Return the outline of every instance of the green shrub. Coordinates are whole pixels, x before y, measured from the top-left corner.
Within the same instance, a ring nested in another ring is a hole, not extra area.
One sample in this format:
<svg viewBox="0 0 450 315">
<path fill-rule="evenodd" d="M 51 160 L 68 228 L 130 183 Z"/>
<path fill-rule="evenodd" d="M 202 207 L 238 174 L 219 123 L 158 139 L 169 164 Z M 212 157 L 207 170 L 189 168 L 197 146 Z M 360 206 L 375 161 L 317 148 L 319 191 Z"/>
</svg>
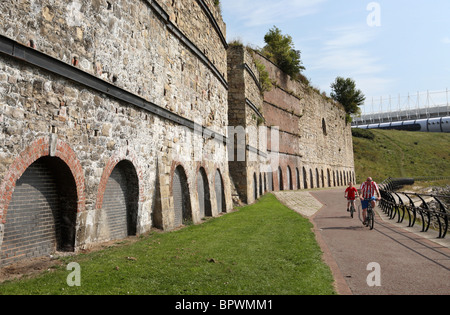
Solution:
<svg viewBox="0 0 450 315">
<path fill-rule="evenodd" d="M 291 76 L 292 78 L 297 80 L 302 70 L 305 70 L 305 68 L 302 64 L 300 57 L 300 50 L 295 50 L 293 40 L 291 36 L 282 34 L 280 29 L 275 26 L 265 35 L 264 39 L 267 45 L 262 49 L 261 53 L 267 58 L 273 62 L 285 73 Z"/>
<path fill-rule="evenodd" d="M 270 79 L 269 74 L 264 65 L 256 59 L 254 59 L 255 64 L 259 72 L 261 89 L 262 89 L 262 94 L 271 90 L 273 86 L 273 85 Z"/>
<path fill-rule="evenodd" d="M 352 128 L 352 135 L 355 137 L 359 138 L 363 138 L 371 140 L 375 140 L 375 136 L 372 131 L 365 129 L 356 128 Z"/>
</svg>

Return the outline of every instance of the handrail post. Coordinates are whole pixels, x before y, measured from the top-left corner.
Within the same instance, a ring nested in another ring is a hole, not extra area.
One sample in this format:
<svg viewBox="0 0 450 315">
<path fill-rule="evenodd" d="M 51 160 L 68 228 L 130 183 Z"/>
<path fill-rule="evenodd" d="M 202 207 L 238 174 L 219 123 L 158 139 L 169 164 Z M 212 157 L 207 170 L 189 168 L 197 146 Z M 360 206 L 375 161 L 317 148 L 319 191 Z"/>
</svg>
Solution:
<svg viewBox="0 0 450 315">
<path fill-rule="evenodd" d="M 449 221 L 448 214 L 443 203 L 439 200 L 437 196 L 434 196 L 432 197 L 436 200 L 440 207 L 440 215 L 436 214 L 437 219 L 438 217 L 439 227 L 440 231 L 439 236 L 440 239 L 444 239 L 446 236 L 448 231 L 449 225 Z M 442 227 L 440 219 L 442 217 L 445 228 Z"/>
<path fill-rule="evenodd" d="M 421 211 L 422 220 L 423 224 L 422 223 L 423 227 L 422 232 L 428 232 L 431 222 L 431 211 L 428 206 L 428 205 L 422 197 L 422 196 L 418 194 L 414 194 L 422 201 L 422 206 L 424 207 L 424 211 Z M 427 219 L 428 222 L 425 222 L 424 215 L 423 217 L 422 212 L 426 212 L 427 217 L 428 221 Z"/>
</svg>

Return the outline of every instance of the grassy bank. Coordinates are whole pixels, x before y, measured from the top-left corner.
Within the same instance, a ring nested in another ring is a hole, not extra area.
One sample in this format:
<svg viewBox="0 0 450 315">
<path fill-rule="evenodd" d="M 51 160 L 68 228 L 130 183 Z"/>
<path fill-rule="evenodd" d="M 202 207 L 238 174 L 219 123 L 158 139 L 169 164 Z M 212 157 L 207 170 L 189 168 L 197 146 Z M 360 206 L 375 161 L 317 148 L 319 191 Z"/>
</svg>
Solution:
<svg viewBox="0 0 450 315">
<path fill-rule="evenodd" d="M 242 208 L 241 210 L 207 222 L 201 225 L 191 226 L 179 231 L 167 233 L 153 233 L 130 245 L 121 245 L 100 251 L 78 256 L 65 258 L 62 265 L 54 270 L 36 278 L 1 284 L 0 294 L 84 294 L 95 295 L 99 294 L 202 295 L 324 295 L 335 294 L 332 275 L 328 266 L 323 263 L 321 251 L 311 230 L 312 226 L 310 222 L 284 206 L 272 195 L 266 195 L 258 204 Z M 81 267 L 81 287 L 69 287 L 65 281 L 70 273 L 65 267 L 71 262 L 77 262 Z"/>
<path fill-rule="evenodd" d="M 432 133 L 412 132 L 388 130 L 371 130 L 354 137 L 355 167 L 358 183 L 371 175 L 376 181 L 380 182 L 390 177 L 410 177 L 433 176 L 450 176 L 450 134 L 438 133 Z"/>
</svg>

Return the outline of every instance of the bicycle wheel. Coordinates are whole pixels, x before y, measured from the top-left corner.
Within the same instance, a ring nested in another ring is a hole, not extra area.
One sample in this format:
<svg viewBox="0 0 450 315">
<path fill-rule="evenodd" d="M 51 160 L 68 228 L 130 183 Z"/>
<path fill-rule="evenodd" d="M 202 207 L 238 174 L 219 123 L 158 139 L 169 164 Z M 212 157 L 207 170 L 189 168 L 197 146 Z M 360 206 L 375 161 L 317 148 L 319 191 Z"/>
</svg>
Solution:
<svg viewBox="0 0 450 315">
<path fill-rule="evenodd" d="M 370 230 L 373 230 L 374 228 L 374 213 L 372 209 L 371 208 L 368 212 L 368 228 L 369 226 Z"/>
<path fill-rule="evenodd" d="M 351 218 L 354 218 L 354 213 L 356 212 L 354 206 L 352 205 L 350 209 Z"/>
</svg>

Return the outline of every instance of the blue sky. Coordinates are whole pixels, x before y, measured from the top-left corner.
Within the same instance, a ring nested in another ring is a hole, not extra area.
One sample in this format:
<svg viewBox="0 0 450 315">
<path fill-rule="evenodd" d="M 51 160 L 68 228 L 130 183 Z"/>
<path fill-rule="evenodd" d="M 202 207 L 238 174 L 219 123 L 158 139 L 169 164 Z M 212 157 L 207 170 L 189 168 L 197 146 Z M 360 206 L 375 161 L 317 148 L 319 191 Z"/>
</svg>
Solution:
<svg viewBox="0 0 450 315">
<path fill-rule="evenodd" d="M 312 85 L 329 94 L 331 84 L 337 76 L 352 78 L 367 97 L 366 103 L 371 103 L 373 98 L 379 103 L 379 99 L 391 96 L 397 100 L 399 95 L 403 101 L 409 93 L 415 96 L 417 92 L 444 91 L 450 87 L 450 0 L 415 1 L 397 0 L 381 0 L 377 1 L 361 0 L 221 0 L 222 14 L 227 27 L 227 41 L 238 39 L 248 46 L 264 47 L 264 36 L 272 26 L 277 26 L 284 33 L 292 36 L 296 49 L 301 51 L 302 62 L 306 69 L 303 74 L 310 79 Z M 445 98 L 445 93 L 436 94 L 436 98 Z"/>
</svg>

